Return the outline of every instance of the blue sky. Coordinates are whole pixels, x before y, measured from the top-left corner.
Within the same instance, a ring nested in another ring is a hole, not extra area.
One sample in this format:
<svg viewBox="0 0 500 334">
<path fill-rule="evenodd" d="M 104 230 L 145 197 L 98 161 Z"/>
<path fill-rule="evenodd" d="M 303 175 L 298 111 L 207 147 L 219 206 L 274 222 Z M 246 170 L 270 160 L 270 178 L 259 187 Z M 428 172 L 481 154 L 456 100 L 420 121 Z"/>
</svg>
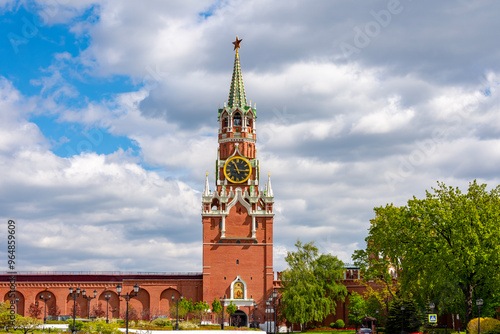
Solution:
<svg viewBox="0 0 500 334">
<path fill-rule="evenodd" d="M 4 77 L 10 80 L 24 96 L 45 96 L 60 87 L 51 87 L 47 90 L 41 83 L 50 71 L 50 67 L 55 66 L 54 54 L 66 54 L 72 57 L 77 57 L 82 50 L 89 46 L 89 36 L 77 36 L 69 30 L 68 24 L 49 25 L 44 22 L 44 13 L 39 14 L 39 10 L 43 7 L 34 3 L 19 3 L 15 10 L 5 11 L 2 22 L 3 27 L 2 31 L 7 31 L 6 37 L 1 40 L 0 48 L 4 60 L 0 66 L 0 70 Z M 61 122 L 57 115 L 51 114 L 50 110 L 33 116 L 29 120 L 37 125 L 44 135 L 52 144 L 51 151 L 61 157 L 68 157 L 90 151 L 99 154 L 109 154 L 120 148 L 124 150 L 137 150 L 134 142 L 125 136 L 116 136 L 111 134 L 104 128 L 96 129 L 89 128 L 75 122 Z M 56 102 L 69 107 L 83 107 L 90 101 L 99 101 L 108 100 L 115 94 L 137 89 L 139 85 L 134 85 L 127 76 L 113 76 L 106 78 L 95 77 L 87 74 L 84 66 L 61 67 L 59 72 L 63 79 L 70 81 L 75 91 L 75 96 L 59 96 Z M 95 15 L 95 7 L 93 6 L 71 20 L 71 24 L 99 20 Z M 79 80 L 71 80 L 77 75 Z"/>
<path fill-rule="evenodd" d="M 492 187 L 499 184 L 500 142 L 499 112 L 500 50 L 497 41 L 499 4 L 484 1 L 445 3 L 426 1 L 278 1 L 254 0 L 196 1 L 30 0 L 22 1 L 0 0 L 0 174 L 0 217 L 18 220 L 20 270 L 44 270 L 201 271 L 201 193 L 207 171 L 212 189 L 217 146 L 217 109 L 228 98 L 234 55 L 232 42 L 237 34 L 242 40 L 240 57 L 247 98 L 258 105 L 257 144 L 262 176 L 272 172 L 277 213 L 275 219 L 275 270 L 284 269 L 284 257 L 299 237 L 303 242 L 315 241 L 321 251 L 331 253 L 348 263 L 353 250 L 363 248 L 374 207 L 391 203 L 401 205 L 414 195 L 420 198 L 439 181 L 465 189 L 474 178 Z"/>
</svg>

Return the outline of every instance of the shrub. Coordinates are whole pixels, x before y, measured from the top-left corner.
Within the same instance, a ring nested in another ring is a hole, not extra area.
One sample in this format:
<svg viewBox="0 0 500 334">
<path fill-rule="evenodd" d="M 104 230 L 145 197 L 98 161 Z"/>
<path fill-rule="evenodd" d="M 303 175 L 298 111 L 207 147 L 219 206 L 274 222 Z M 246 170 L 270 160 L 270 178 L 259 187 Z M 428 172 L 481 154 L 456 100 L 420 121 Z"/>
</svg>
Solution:
<svg viewBox="0 0 500 334">
<path fill-rule="evenodd" d="M 154 326 L 162 327 L 166 327 L 171 325 L 171 321 L 166 318 L 157 318 L 152 322 Z"/>
<path fill-rule="evenodd" d="M 109 324 L 104 321 L 100 321 L 88 322 L 85 323 L 82 329 L 84 332 L 94 334 L 117 334 L 121 333 L 118 329 L 118 325 L 115 323 L 111 323 Z"/>
<path fill-rule="evenodd" d="M 336 319 L 335 325 L 336 327 L 334 328 L 339 329 L 343 329 L 345 327 L 345 323 L 342 319 L 338 319 L 337 321 Z"/>
<path fill-rule="evenodd" d="M 189 321 L 182 321 L 184 322 L 179 322 L 179 329 L 182 330 L 198 329 L 199 327 L 198 325 Z"/>
<path fill-rule="evenodd" d="M 470 333 L 477 333 L 478 331 L 478 321 L 480 321 L 480 331 L 481 333 L 485 333 L 490 331 L 494 331 L 500 329 L 500 321 L 496 319 L 485 317 L 487 318 L 476 318 L 471 320 L 467 326 L 467 332 Z"/>
<path fill-rule="evenodd" d="M 136 325 L 136 327 L 143 328 L 147 326 L 148 325 L 146 321 L 143 320 L 139 320 Z"/>
<path fill-rule="evenodd" d="M 81 321 L 75 321 L 75 327 L 73 330 L 73 319 L 68 319 L 67 321 L 69 330 L 72 331 L 77 331 L 77 332 L 82 330 L 84 323 Z"/>
</svg>

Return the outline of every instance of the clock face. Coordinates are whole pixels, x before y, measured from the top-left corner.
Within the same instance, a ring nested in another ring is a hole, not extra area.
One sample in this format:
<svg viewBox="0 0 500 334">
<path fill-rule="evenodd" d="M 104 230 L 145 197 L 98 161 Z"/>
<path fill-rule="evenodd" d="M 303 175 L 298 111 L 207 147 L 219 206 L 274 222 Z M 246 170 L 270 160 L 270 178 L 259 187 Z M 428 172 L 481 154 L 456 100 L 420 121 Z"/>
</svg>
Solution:
<svg viewBox="0 0 500 334">
<path fill-rule="evenodd" d="M 224 173 L 227 180 L 233 183 L 242 183 L 248 180 L 251 174 L 252 170 L 250 163 L 248 160 L 242 157 L 232 157 L 225 162 L 224 169 Z"/>
</svg>

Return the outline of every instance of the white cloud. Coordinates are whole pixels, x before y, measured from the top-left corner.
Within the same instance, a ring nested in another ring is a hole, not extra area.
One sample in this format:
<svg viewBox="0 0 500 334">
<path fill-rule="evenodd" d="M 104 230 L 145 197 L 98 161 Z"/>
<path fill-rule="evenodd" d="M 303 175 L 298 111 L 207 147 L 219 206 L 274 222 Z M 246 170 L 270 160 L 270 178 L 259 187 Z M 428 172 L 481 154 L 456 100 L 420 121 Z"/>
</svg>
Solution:
<svg viewBox="0 0 500 334">
<path fill-rule="evenodd" d="M 7 79 L 0 79 L 0 171 L 6 176 L 1 180 L 2 210 L 26 223 L 26 247 L 38 247 L 33 240 L 41 241 L 42 256 L 63 249 L 68 263 L 60 264 L 39 258 L 30 259 L 29 268 L 89 268 L 184 270 L 200 270 L 201 228 L 199 214 L 199 195 L 205 171 L 213 173 L 217 146 L 217 105 L 227 99 L 234 54 L 230 43 L 237 33 L 244 40 L 240 54 L 247 97 L 258 104 L 257 141 L 262 176 L 272 172 L 277 214 L 275 220 L 275 266 L 283 266 L 283 253 L 292 248 L 298 236 L 319 242 L 321 248 L 348 261 L 350 251 L 363 245 L 373 207 L 389 203 L 402 204 L 413 195 L 421 196 L 438 180 L 462 187 L 475 177 L 490 184 L 498 184 L 499 93 L 498 45 L 492 42 L 500 25 L 494 16 L 497 4 L 482 2 L 472 11 L 463 3 L 450 12 L 449 6 L 433 3 L 433 15 L 428 15 L 429 2 L 409 3 L 369 44 L 350 58 L 339 57 L 339 42 L 352 41 L 354 29 L 372 20 L 371 10 L 383 10 L 387 4 L 345 2 L 229 1 L 219 2 L 173 1 L 58 1 L 40 0 L 43 12 L 50 13 L 45 30 L 56 24 L 71 30 L 79 41 L 90 45 L 74 55 L 64 51 L 54 55 L 54 62 L 30 81 L 41 93 L 34 98 L 20 94 Z M 52 154 L 49 143 L 29 116 L 43 113 L 55 114 L 60 125 L 75 123 L 132 140 L 138 146 L 138 155 L 120 149 L 106 156 L 90 152 L 67 159 Z M 138 87 L 115 95 L 103 92 L 103 98 L 80 97 L 80 84 L 93 85 L 93 80 L 122 80 Z M 150 260 L 134 264 L 134 254 Z M 207 17 L 199 14 L 212 9 Z"/>
</svg>

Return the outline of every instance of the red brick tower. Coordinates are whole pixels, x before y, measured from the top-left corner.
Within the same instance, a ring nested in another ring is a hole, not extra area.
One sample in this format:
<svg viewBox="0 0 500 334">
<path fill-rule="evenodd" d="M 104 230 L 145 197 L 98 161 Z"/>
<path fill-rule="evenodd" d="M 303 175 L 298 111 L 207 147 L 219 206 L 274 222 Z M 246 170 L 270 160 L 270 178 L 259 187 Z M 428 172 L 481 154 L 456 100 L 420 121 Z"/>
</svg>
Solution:
<svg viewBox="0 0 500 334">
<path fill-rule="evenodd" d="M 237 37 L 234 43 L 236 52 L 228 102 L 218 112 L 219 129 L 218 134 L 219 147 L 216 161 L 215 176 L 216 187 L 214 191 L 209 190 L 208 172 L 202 199 L 203 247 L 203 299 L 211 304 L 215 298 L 223 297 L 226 305 L 233 302 L 239 309 L 237 314 L 245 326 L 250 320 L 264 322 L 265 301 L 273 287 L 273 205 L 274 201 L 270 178 L 262 191 L 259 187 L 259 162 L 256 158 L 256 109 L 247 103 L 242 77 L 238 50 L 240 41 Z M 254 303 L 259 306 L 256 310 Z"/>
</svg>

